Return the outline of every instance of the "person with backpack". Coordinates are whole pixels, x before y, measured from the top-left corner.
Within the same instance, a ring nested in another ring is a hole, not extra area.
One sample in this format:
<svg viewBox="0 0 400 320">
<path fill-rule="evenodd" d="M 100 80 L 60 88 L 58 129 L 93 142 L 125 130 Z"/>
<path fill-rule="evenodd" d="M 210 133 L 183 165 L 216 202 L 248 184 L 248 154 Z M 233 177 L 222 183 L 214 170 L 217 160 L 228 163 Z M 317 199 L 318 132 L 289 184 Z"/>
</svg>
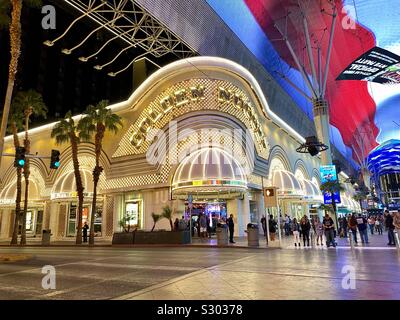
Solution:
<svg viewBox="0 0 400 320">
<path fill-rule="evenodd" d="M 268 222 L 269 232 L 271 241 L 273 241 L 275 240 L 275 236 L 276 232 L 277 222 L 273 219 L 273 215 L 271 214 Z"/>
<path fill-rule="evenodd" d="M 355 213 L 353 213 L 349 220 L 348 224 L 349 228 L 350 229 L 353 236 L 353 239 L 356 244 L 357 242 L 357 221 L 355 215 Z"/>
</svg>

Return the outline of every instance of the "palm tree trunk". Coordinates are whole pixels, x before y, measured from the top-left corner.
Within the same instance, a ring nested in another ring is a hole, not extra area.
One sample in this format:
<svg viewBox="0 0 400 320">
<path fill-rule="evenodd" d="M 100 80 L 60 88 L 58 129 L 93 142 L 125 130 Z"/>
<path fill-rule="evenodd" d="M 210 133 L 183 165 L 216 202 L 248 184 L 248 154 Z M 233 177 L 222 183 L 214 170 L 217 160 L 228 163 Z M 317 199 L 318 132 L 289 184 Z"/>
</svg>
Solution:
<svg viewBox="0 0 400 320">
<path fill-rule="evenodd" d="M 93 183 L 94 181 L 93 194 L 92 207 L 91 212 L 90 225 L 89 244 L 92 245 L 94 244 L 94 223 L 96 211 L 97 199 L 97 188 L 99 179 L 103 169 L 100 165 L 100 157 L 102 145 L 102 140 L 104 136 L 105 129 L 104 124 L 98 123 L 96 127 L 95 144 L 95 152 L 96 160 L 95 167 L 93 171 Z"/>
<path fill-rule="evenodd" d="M 337 210 L 336 205 L 333 194 L 332 195 L 332 203 L 333 211 L 335 216 L 336 228 L 338 231 L 339 227 L 337 214 Z"/>
<path fill-rule="evenodd" d="M 20 55 L 21 43 L 21 23 L 20 23 L 22 7 L 22 0 L 11 0 L 12 8 L 10 28 L 9 29 L 10 37 L 11 57 L 9 66 L 8 81 L 7 88 L 3 110 L 2 120 L 0 130 L 0 167 L 4 145 L 4 139 L 6 131 L 9 114 L 11 103 L 15 80 L 16 75 L 18 67 L 18 60 Z"/>
<path fill-rule="evenodd" d="M 17 175 L 16 190 L 15 210 L 14 225 L 12 237 L 10 245 L 17 245 L 18 243 L 18 232 L 20 223 L 21 201 L 22 188 L 21 184 L 22 176 L 22 169 L 18 167 L 17 166 L 16 170 Z M 18 136 L 17 131 L 17 127 L 15 122 L 12 123 L 12 128 L 14 143 L 15 148 L 19 147 L 20 145 Z"/>
<path fill-rule="evenodd" d="M 82 244 L 82 218 L 83 204 L 84 198 L 83 193 L 84 189 L 82 183 L 81 175 L 79 170 L 78 149 L 77 139 L 74 134 L 70 136 L 72 151 L 72 156 L 74 169 L 74 173 L 75 177 L 78 196 L 78 202 L 77 223 L 76 244 Z"/>
<path fill-rule="evenodd" d="M 94 224 L 96 209 L 97 187 L 99 178 L 99 174 L 95 173 L 94 174 L 94 181 L 93 194 L 92 205 L 90 221 L 90 228 L 89 241 L 89 245 L 94 245 Z M 95 168 L 95 172 L 97 169 L 98 168 Z"/>
<path fill-rule="evenodd" d="M 155 230 L 156 223 L 154 223 L 152 228 L 150 232 L 153 232 L 154 228 Z"/>
<path fill-rule="evenodd" d="M 16 186 L 17 192 L 16 196 L 15 211 L 14 225 L 13 232 L 11 241 L 10 245 L 17 245 L 18 243 L 18 235 L 19 227 L 21 220 L 21 203 L 22 185 L 21 187 L 22 179 L 22 170 L 21 168 L 17 168 L 17 188 Z"/>
<path fill-rule="evenodd" d="M 29 185 L 30 167 L 29 158 L 26 158 L 24 168 L 25 191 L 24 204 L 23 214 L 22 218 L 22 222 L 21 237 L 20 244 L 22 245 L 26 245 L 26 219 L 28 207 L 29 189 Z M 24 145 L 26 154 L 30 154 L 30 142 L 28 133 L 29 125 L 29 115 L 26 115 L 25 122 L 25 134 Z"/>
</svg>

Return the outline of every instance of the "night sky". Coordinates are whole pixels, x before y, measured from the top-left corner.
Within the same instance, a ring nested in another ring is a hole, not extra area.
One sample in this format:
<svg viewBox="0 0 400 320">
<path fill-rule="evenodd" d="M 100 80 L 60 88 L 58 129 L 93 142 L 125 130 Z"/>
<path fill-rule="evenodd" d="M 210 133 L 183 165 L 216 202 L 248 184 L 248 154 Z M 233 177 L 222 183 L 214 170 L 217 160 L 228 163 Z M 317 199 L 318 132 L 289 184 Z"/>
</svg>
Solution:
<svg viewBox="0 0 400 320">
<path fill-rule="evenodd" d="M 104 29 L 100 29 L 81 47 L 68 56 L 60 52 L 64 48 L 72 48 L 80 42 L 93 30 L 99 26 L 87 17 L 79 21 L 62 40 L 58 41 L 52 48 L 42 44 L 46 40 L 53 40 L 63 33 L 71 22 L 78 16 L 79 12 L 60 1 L 43 1 L 44 4 L 53 4 L 56 8 L 56 30 L 43 30 L 41 24 L 42 16 L 40 8 L 24 8 L 22 16 L 22 49 L 14 94 L 18 91 L 32 89 L 36 90 L 42 94 L 49 111 L 47 120 L 34 119 L 32 127 L 63 117 L 69 109 L 75 114 L 82 113 L 88 104 L 94 104 L 101 100 L 106 99 L 113 103 L 125 100 L 129 97 L 139 82 L 157 69 L 153 64 L 146 63 L 147 71 L 140 74 L 133 72 L 133 67 L 115 77 L 110 77 L 106 74 L 111 71 L 118 71 L 127 65 L 134 57 L 143 52 L 138 49 L 130 49 L 124 52 L 114 64 L 100 71 L 94 69 L 93 65 L 102 64 L 112 59 L 127 44 L 119 40 L 114 41 L 98 56 L 85 63 L 78 60 L 79 56 L 87 56 L 97 51 L 106 41 L 112 37 L 111 33 Z M 0 101 L 2 107 L 3 105 L 7 82 L 9 55 L 9 39 L 8 30 L 0 30 Z M 162 66 L 177 59 L 177 56 L 169 55 L 155 61 Z"/>
</svg>

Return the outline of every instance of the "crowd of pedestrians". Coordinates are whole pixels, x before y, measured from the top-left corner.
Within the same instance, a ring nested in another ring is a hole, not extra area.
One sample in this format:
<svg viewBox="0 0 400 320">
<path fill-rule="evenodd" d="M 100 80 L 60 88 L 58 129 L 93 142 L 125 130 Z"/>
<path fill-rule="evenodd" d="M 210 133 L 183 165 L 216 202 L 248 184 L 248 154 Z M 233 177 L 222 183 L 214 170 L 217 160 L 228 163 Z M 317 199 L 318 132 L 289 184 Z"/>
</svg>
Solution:
<svg viewBox="0 0 400 320">
<path fill-rule="evenodd" d="M 267 228 L 270 236 L 271 241 L 275 241 L 275 235 L 279 226 L 282 230 L 282 233 L 287 237 L 293 237 L 293 242 L 295 247 L 310 247 L 311 240 L 318 246 L 323 246 L 324 244 L 328 247 L 337 247 L 336 237 L 348 238 L 356 244 L 358 244 L 360 239 L 362 244 L 369 244 L 369 236 L 378 235 L 383 235 L 383 231 L 387 231 L 388 237 L 388 246 L 396 246 L 396 233 L 400 235 L 400 211 L 392 213 L 385 209 L 384 214 L 367 215 L 359 213 L 354 213 L 346 215 L 340 216 L 337 222 L 337 226 L 328 213 L 326 213 L 322 220 L 317 216 L 313 216 L 309 217 L 305 214 L 298 222 L 297 218 L 292 218 L 286 214 L 281 218 L 282 223 L 280 227 L 272 215 L 269 216 L 268 225 L 264 215 L 260 221 L 264 231 L 264 236 L 266 236 Z"/>
</svg>

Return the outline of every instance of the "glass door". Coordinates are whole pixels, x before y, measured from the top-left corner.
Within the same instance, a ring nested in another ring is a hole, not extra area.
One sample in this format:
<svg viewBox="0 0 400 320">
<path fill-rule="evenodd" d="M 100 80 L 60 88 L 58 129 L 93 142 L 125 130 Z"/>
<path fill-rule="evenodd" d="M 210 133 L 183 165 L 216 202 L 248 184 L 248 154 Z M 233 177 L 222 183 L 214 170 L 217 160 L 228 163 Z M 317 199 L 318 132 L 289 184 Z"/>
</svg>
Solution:
<svg viewBox="0 0 400 320">
<path fill-rule="evenodd" d="M 77 209 L 76 204 L 72 204 L 72 202 L 69 207 L 68 221 L 67 232 L 67 236 L 74 236 L 76 231 L 75 232 L 76 227 Z"/>
<path fill-rule="evenodd" d="M 43 210 L 38 210 L 37 213 L 36 226 L 36 230 L 35 234 L 37 235 L 42 233 L 43 214 Z"/>
<path fill-rule="evenodd" d="M 77 207 L 75 203 L 71 203 L 69 208 L 67 232 L 67 236 L 74 236 L 76 235 L 77 217 Z M 90 227 L 90 207 L 88 206 L 84 206 L 82 210 L 82 224 L 83 226 L 86 221 Z"/>
</svg>

